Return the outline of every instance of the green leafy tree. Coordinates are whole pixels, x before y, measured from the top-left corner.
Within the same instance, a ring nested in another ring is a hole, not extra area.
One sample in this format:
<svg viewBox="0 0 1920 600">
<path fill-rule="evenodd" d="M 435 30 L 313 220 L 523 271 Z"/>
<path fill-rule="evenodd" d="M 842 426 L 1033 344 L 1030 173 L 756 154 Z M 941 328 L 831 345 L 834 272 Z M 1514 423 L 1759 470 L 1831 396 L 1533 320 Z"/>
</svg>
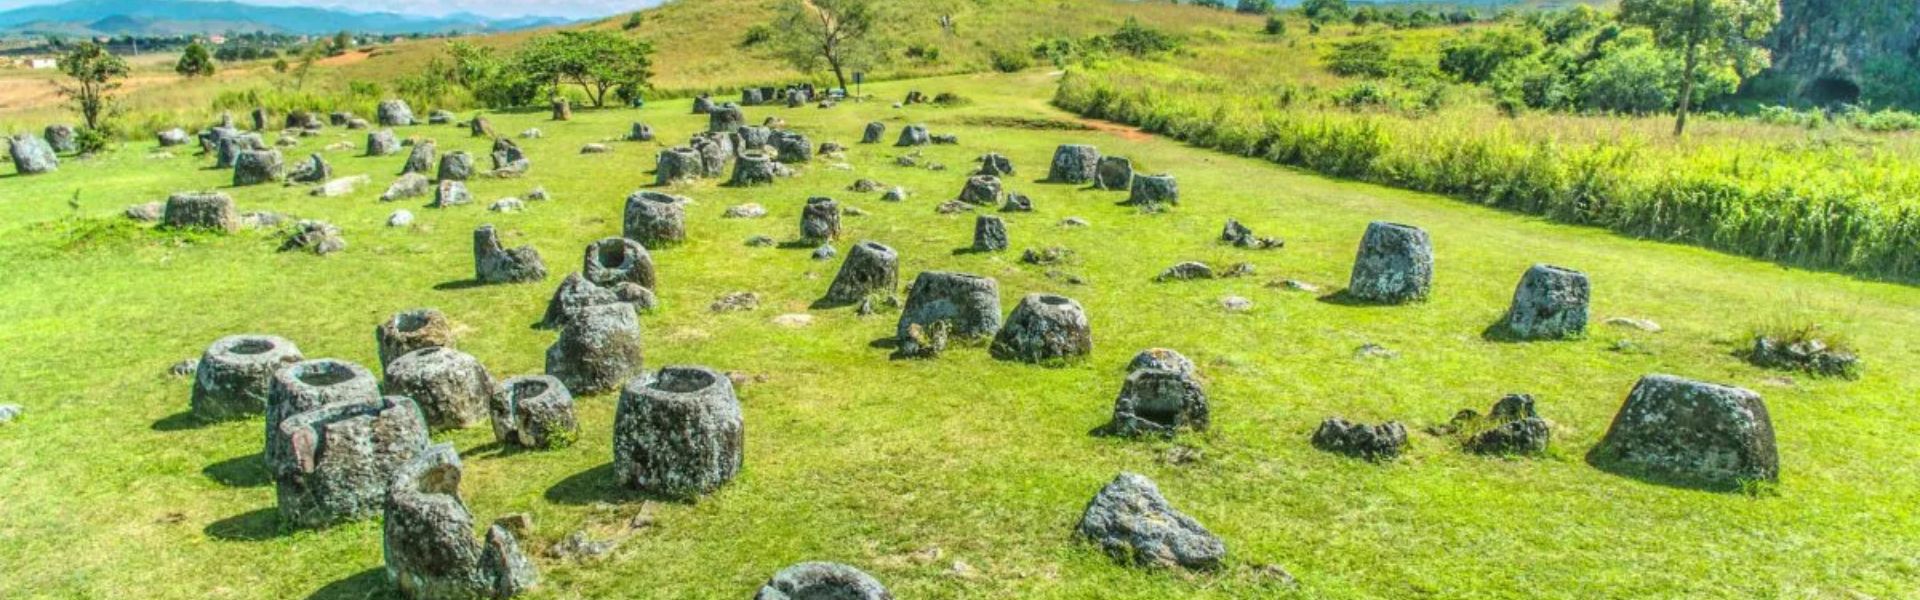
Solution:
<svg viewBox="0 0 1920 600">
<path fill-rule="evenodd" d="M 1276 14 L 1271 14 L 1267 16 L 1265 26 L 1265 33 L 1272 36 L 1281 37 L 1285 35 L 1287 27 L 1284 17 Z"/>
<path fill-rule="evenodd" d="M 1312 21 L 1324 21 L 1345 18 L 1348 14 L 1348 6 L 1346 0 L 1303 0 L 1300 6 L 1301 11 Z"/>
<path fill-rule="evenodd" d="M 327 56 L 339 56 L 345 54 L 353 44 L 353 39 L 349 33 L 343 30 L 335 34 L 332 40 L 331 45 L 327 52 Z"/>
<path fill-rule="evenodd" d="M 651 74 L 651 47 L 645 42 L 608 31 L 584 30 L 562 32 L 534 38 L 518 54 L 516 61 L 529 78 L 548 86 L 552 93 L 557 94 L 561 86 L 568 83 L 579 85 L 584 90 L 595 107 L 603 106 L 608 92 L 618 89 L 638 90 L 646 87 Z"/>
<path fill-rule="evenodd" d="M 1387 76 L 1390 72 L 1391 49 L 1385 41 L 1372 37 L 1335 44 L 1334 50 L 1328 55 L 1326 66 L 1329 71 L 1337 75 L 1379 78 Z"/>
<path fill-rule="evenodd" d="M 1275 8 L 1275 4 L 1274 0 L 1239 0 L 1235 9 L 1237 13 L 1262 15 L 1272 13 Z"/>
<path fill-rule="evenodd" d="M 211 54 L 204 46 L 197 42 L 192 42 L 185 48 L 175 67 L 176 73 L 188 77 L 204 77 L 213 75 L 216 69 L 215 63 Z"/>
<path fill-rule="evenodd" d="M 272 69 L 277 73 L 282 74 L 286 74 L 292 66 L 283 57 L 278 57 L 272 65 Z"/>
<path fill-rule="evenodd" d="M 1488 81 L 1501 66 L 1508 62 L 1531 55 L 1541 50 L 1542 44 L 1530 31 L 1513 28 L 1501 28 L 1483 31 L 1476 35 L 1455 37 L 1443 44 L 1439 66 L 1440 70 L 1464 82 L 1481 83 Z"/>
<path fill-rule="evenodd" d="M 1135 56 L 1145 56 L 1173 50 L 1179 47 L 1180 40 L 1165 32 L 1146 26 L 1133 17 L 1129 17 L 1116 32 L 1107 37 L 1108 44 L 1115 50 Z"/>
<path fill-rule="evenodd" d="M 823 66 L 832 73 L 841 88 L 848 88 L 847 68 L 880 62 L 884 57 L 885 40 L 878 26 L 883 20 L 883 6 L 875 0 L 783 0 L 770 24 L 774 37 L 767 42 L 774 56 L 803 72 L 815 71 Z"/>
<path fill-rule="evenodd" d="M 1674 132 L 1676 136 L 1684 134 L 1688 115 L 1691 109 L 1696 79 L 1703 65 L 1710 69 L 1731 68 L 1742 76 L 1751 75 L 1766 65 L 1768 58 L 1761 45 L 1778 19 L 1776 0 L 1622 0 L 1620 16 L 1621 21 L 1650 28 L 1658 45 L 1677 51 L 1682 57 L 1682 68 L 1679 77 L 1679 95 Z"/>
<path fill-rule="evenodd" d="M 623 23 L 622 28 L 625 31 L 631 31 L 639 28 L 644 23 L 644 17 L 642 12 L 637 11 L 630 14 L 626 21 Z"/>
<path fill-rule="evenodd" d="M 85 41 L 75 46 L 60 61 L 60 69 L 73 80 L 72 84 L 61 86 L 61 93 L 73 100 L 81 112 L 89 129 L 99 129 L 104 122 L 112 101 L 110 93 L 121 86 L 119 80 L 129 75 L 129 67 L 124 60 L 108 51 L 105 47 L 91 41 Z"/>
</svg>

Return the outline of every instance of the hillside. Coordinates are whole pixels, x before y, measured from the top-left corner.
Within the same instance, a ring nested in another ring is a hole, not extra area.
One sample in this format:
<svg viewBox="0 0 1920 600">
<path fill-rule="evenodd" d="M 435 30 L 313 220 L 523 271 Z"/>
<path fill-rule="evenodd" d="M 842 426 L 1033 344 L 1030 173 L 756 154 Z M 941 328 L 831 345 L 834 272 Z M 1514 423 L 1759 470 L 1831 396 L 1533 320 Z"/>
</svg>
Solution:
<svg viewBox="0 0 1920 600">
<path fill-rule="evenodd" d="M 28 6 L 0 12 L 0 33 L 22 34 L 103 35 L 170 35 L 240 31 L 260 31 L 316 35 L 345 31 L 381 34 L 427 33 L 462 31 L 506 31 L 565 23 L 565 19 L 550 17 L 527 17 L 496 19 L 461 13 L 442 17 L 411 16 L 387 12 L 356 12 L 318 8 L 257 5 L 226 1 L 164 0 L 74 0 L 62 3 Z"/>
</svg>

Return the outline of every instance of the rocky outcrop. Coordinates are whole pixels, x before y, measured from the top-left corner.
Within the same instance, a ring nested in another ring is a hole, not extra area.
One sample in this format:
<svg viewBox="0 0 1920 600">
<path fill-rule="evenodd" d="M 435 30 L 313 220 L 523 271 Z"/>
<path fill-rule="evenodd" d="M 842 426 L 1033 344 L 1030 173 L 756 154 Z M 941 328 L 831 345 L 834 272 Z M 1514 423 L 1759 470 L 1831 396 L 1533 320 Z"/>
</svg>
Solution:
<svg viewBox="0 0 1920 600">
<path fill-rule="evenodd" d="M 887 588 L 871 576 L 853 567 L 838 563 L 816 562 L 804 562 L 782 569 L 756 593 L 753 600 L 893 600 L 893 596 Z"/>
<path fill-rule="evenodd" d="M 1787 96 L 1778 101 L 1797 101 L 1825 107 L 1843 104 L 1884 106 L 1903 103 L 1907 109 L 1920 109 L 1920 90 L 1914 89 L 1914 73 L 1920 72 L 1920 7 L 1907 0 L 1785 0 L 1779 2 L 1780 18 L 1769 40 L 1773 62 L 1771 70 L 1762 77 L 1774 83 L 1756 82 L 1752 89 L 1777 88 Z"/>
<path fill-rule="evenodd" d="M 1200 570 L 1218 567 L 1226 554 L 1225 543 L 1195 520 L 1172 507 L 1152 481 L 1138 474 L 1123 472 L 1103 488 L 1088 504 L 1076 529 L 1079 536 L 1095 544 L 1116 560 L 1146 567 L 1179 567 Z"/>
</svg>

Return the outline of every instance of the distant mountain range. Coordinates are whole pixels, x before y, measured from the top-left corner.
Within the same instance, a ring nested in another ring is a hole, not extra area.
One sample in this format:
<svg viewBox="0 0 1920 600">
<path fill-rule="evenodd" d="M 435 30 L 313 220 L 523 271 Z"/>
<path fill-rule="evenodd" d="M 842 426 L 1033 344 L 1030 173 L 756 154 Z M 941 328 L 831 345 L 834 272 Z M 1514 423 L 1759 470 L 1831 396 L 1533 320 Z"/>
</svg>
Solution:
<svg viewBox="0 0 1920 600">
<path fill-rule="evenodd" d="M 262 31 L 278 33 L 320 35 L 343 31 L 377 34 L 507 31 L 568 23 L 571 19 L 533 16 L 499 19 L 464 13 L 430 17 L 380 12 L 367 13 L 321 8 L 255 5 L 226 1 L 163 0 L 72 0 L 63 3 L 29 6 L 0 12 L 0 35 L 57 34 L 75 36 L 126 35 L 172 35 Z"/>
</svg>

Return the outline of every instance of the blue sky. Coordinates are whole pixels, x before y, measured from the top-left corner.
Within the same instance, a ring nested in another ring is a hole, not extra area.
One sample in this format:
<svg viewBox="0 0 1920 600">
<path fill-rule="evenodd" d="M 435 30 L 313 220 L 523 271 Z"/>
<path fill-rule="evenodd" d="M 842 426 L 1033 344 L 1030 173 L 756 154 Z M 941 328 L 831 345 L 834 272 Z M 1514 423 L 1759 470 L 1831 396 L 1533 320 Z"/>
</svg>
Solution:
<svg viewBox="0 0 1920 600">
<path fill-rule="evenodd" d="M 424 15 L 440 15 L 462 12 L 498 17 L 532 15 L 580 18 L 603 16 L 630 11 L 659 4 L 664 0 L 413 0 L 406 2 L 353 2 L 337 0 L 234 0 L 242 3 L 284 6 L 310 6 L 360 12 L 389 12 Z M 57 4 L 64 0 L 0 0 L 0 11 L 32 5 Z"/>
</svg>

